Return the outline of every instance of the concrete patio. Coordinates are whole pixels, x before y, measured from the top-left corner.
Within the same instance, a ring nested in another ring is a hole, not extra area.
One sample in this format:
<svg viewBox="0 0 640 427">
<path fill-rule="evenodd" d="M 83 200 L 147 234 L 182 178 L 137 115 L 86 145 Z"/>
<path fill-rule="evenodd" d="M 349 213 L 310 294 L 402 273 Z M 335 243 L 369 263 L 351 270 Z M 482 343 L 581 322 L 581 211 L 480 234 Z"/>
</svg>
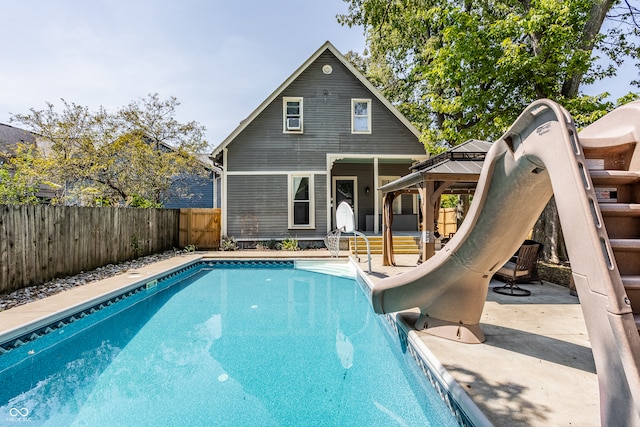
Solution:
<svg viewBox="0 0 640 427">
<path fill-rule="evenodd" d="M 420 337 L 434 355 L 466 392 L 489 420 L 497 426 L 600 426 L 598 383 L 588 335 L 578 298 L 571 295 L 568 288 L 547 282 L 520 285 L 533 293 L 528 297 L 508 296 L 489 291 L 480 323 L 487 338 L 483 344 L 463 344 L 419 332 Z M 417 260 L 417 255 L 396 255 L 396 267 L 381 266 L 381 256 L 372 256 L 372 274 L 367 275 L 374 283 L 384 278 L 414 268 Z M 366 272 L 366 257 L 361 257 L 360 268 Z M 502 282 L 492 281 L 490 286 L 503 286 Z"/>
</svg>

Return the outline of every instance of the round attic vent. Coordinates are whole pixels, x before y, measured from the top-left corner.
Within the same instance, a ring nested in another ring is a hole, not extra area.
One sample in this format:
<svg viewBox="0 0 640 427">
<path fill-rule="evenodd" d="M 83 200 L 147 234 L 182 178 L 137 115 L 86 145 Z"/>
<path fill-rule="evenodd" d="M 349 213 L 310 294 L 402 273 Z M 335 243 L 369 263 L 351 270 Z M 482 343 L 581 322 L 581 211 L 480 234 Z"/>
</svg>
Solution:
<svg viewBox="0 0 640 427">
<path fill-rule="evenodd" d="M 323 73 L 328 75 L 332 73 L 332 66 L 328 64 L 327 64 L 322 67 L 322 69 Z"/>
</svg>

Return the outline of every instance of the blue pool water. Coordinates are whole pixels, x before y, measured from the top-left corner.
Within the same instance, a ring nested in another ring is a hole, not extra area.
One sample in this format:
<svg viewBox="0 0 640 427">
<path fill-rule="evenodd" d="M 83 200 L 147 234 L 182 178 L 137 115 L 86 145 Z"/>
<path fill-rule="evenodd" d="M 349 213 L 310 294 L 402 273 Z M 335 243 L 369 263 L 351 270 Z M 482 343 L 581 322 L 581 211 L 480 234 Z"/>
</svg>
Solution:
<svg viewBox="0 0 640 427">
<path fill-rule="evenodd" d="M 355 280 L 295 269 L 289 266 L 240 268 L 217 267 L 192 270 L 189 277 L 162 281 L 152 289 L 144 290 L 77 320 L 68 322 L 43 336 L 11 349 L 0 357 L 0 424 L 21 421 L 30 425 L 127 426 L 183 425 L 188 426 L 415 426 L 458 426 L 443 401 L 415 369 L 403 362 L 402 347 L 395 344 L 383 319 L 374 314 L 362 289 Z"/>
</svg>

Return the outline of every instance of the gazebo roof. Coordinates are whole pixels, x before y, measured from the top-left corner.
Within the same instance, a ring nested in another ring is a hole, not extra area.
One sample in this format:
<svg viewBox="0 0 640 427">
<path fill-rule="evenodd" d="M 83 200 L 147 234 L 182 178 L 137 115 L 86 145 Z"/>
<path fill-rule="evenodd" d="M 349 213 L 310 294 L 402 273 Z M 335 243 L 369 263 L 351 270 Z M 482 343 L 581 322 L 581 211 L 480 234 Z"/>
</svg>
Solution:
<svg viewBox="0 0 640 427">
<path fill-rule="evenodd" d="M 471 139 L 443 153 L 411 166 L 411 173 L 379 188 L 383 193 L 411 188 L 425 181 L 441 181 L 456 182 L 450 187 L 468 191 L 470 187 L 468 183 L 472 183 L 471 187 L 475 187 L 481 172 L 486 154 L 492 144 L 488 142 Z"/>
</svg>

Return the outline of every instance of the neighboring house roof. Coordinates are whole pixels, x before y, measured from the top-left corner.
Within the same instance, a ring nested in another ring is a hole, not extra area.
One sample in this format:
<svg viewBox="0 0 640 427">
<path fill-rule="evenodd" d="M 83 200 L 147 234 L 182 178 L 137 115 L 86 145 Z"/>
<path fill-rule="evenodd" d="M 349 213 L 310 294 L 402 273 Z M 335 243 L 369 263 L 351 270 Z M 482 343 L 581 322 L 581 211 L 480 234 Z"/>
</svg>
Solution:
<svg viewBox="0 0 640 427">
<path fill-rule="evenodd" d="M 195 156 L 198 161 L 208 169 L 211 170 L 218 172 L 218 169 L 211 158 L 209 153 L 196 153 Z"/>
<path fill-rule="evenodd" d="M 208 153 L 195 153 L 194 156 L 196 160 L 200 163 L 208 170 L 213 170 L 217 173 L 219 173 L 219 168 L 216 168 L 213 161 Z M 158 143 L 161 148 L 165 150 L 175 152 L 176 148 L 169 144 L 160 140 Z"/>
<path fill-rule="evenodd" d="M 409 131 L 419 138 L 421 132 L 389 102 L 376 87 L 371 84 L 359 70 L 357 70 L 328 40 L 265 100 L 243 121 L 239 125 L 224 141 L 215 148 L 212 154 L 214 158 L 226 147 L 257 117 L 294 81 L 315 61 L 319 58 L 321 54 L 328 50 L 396 117 L 402 123 L 407 127 Z"/>
<path fill-rule="evenodd" d="M 4 124 L 0 123 L 0 154 L 6 152 L 12 152 L 18 143 L 36 144 L 36 138 L 34 134 L 28 131 Z"/>
<path fill-rule="evenodd" d="M 444 180 L 448 175 L 452 181 L 462 182 L 466 182 L 468 177 L 479 177 L 482 170 L 487 151 L 493 145 L 489 142 L 472 139 L 465 142 L 443 153 L 416 164 L 411 167 L 412 173 L 391 182 L 379 188 L 383 192 L 389 192 L 411 187 L 425 181 L 428 176 L 437 177 Z"/>
</svg>

